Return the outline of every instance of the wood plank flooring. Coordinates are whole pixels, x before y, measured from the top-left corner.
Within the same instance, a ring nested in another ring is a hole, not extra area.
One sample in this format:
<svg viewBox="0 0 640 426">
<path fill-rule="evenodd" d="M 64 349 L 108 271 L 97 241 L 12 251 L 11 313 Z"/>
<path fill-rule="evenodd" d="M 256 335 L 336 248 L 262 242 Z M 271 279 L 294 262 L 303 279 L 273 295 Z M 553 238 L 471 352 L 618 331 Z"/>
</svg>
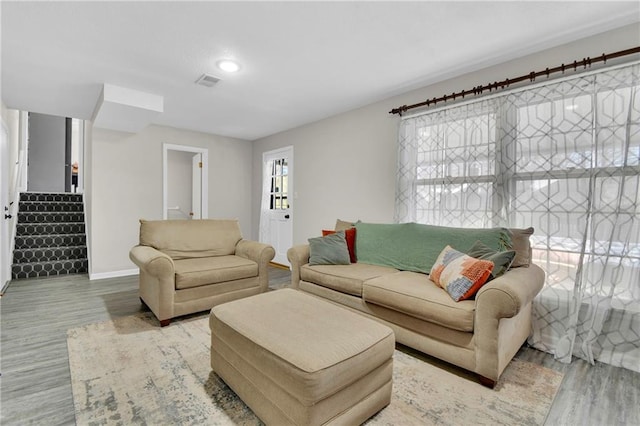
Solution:
<svg viewBox="0 0 640 426">
<path fill-rule="evenodd" d="M 1 337 L 0 360 L 0 424 L 5 425 L 75 425 L 66 340 L 66 329 L 136 313 L 142 311 L 137 292 L 137 276 L 91 281 L 84 275 L 14 281 L 0 300 Z M 594 367 L 579 359 L 568 365 L 555 361 L 551 355 L 524 346 L 518 354 L 518 358 L 543 365 L 565 373 L 565 377 L 547 420 L 546 425 L 640 425 L 640 374 L 598 363 Z M 282 288 L 290 283 L 289 271 L 271 267 L 270 272 L 270 288 Z"/>
</svg>

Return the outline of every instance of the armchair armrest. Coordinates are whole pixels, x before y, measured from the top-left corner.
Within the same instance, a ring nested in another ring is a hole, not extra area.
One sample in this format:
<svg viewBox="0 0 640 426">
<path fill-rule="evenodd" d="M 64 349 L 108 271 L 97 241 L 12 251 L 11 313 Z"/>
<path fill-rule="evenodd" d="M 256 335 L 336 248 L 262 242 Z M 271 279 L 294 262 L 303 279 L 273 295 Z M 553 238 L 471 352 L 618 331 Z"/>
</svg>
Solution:
<svg viewBox="0 0 640 426">
<path fill-rule="evenodd" d="M 308 263 L 310 253 L 308 244 L 291 247 L 287 252 L 287 257 L 291 265 L 291 283 L 293 288 L 297 289 L 299 287 L 300 275 L 300 270 L 301 266 Z"/>
<path fill-rule="evenodd" d="M 240 240 L 236 246 L 236 255 L 253 261 L 258 264 L 258 269 L 259 285 L 262 291 L 266 291 L 269 283 L 268 276 L 268 268 L 269 262 L 275 257 L 275 249 L 270 245 L 255 241 L 245 240 Z"/>
<path fill-rule="evenodd" d="M 129 257 L 138 267 L 156 278 L 171 276 L 175 273 L 175 266 L 173 260 L 167 255 L 152 247 L 148 246 L 136 245 L 130 251 Z"/>
<path fill-rule="evenodd" d="M 275 249 L 270 245 L 254 241 L 246 240 L 240 240 L 236 246 L 236 250 L 235 254 L 237 255 L 254 261 L 260 265 L 266 265 L 275 257 Z"/>
</svg>

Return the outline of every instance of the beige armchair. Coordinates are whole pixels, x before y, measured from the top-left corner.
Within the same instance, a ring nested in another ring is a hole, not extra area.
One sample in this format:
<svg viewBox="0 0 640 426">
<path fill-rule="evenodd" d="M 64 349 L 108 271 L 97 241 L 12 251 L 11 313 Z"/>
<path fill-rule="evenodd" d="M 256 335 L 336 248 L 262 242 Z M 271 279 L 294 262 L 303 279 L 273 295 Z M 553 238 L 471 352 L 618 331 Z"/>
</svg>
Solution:
<svg viewBox="0 0 640 426">
<path fill-rule="evenodd" d="M 142 302 L 149 307 L 163 326 L 169 325 L 171 319 L 179 316 L 211 309 L 215 305 L 264 292 L 268 289 L 268 265 L 275 255 L 275 249 L 269 245 L 242 239 L 240 228 L 237 220 L 165 220 L 151 221 L 141 220 L 139 244 L 130 250 L 130 259 L 140 268 L 139 285 L 139 295 Z"/>
</svg>

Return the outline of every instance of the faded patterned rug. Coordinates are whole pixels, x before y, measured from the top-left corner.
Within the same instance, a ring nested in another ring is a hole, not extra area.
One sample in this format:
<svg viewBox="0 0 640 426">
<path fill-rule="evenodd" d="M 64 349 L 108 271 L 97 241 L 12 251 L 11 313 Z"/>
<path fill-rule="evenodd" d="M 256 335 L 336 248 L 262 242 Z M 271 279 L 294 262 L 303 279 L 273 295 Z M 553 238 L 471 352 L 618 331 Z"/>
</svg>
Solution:
<svg viewBox="0 0 640 426">
<path fill-rule="evenodd" d="M 191 425 L 257 425 L 262 423 L 221 379 L 210 370 L 210 333 L 207 315 L 177 320 L 167 327 L 160 328 L 150 312 L 69 330 L 67 339 L 76 419 L 77 425 L 104 424 Z M 542 425 L 562 380 L 562 374 L 538 365 L 518 360 L 512 361 L 493 390 L 483 387 L 455 368 L 442 368 L 413 355 L 396 349 L 394 356 L 393 394 L 391 404 L 368 421 L 367 425 L 478 425 Z"/>
</svg>

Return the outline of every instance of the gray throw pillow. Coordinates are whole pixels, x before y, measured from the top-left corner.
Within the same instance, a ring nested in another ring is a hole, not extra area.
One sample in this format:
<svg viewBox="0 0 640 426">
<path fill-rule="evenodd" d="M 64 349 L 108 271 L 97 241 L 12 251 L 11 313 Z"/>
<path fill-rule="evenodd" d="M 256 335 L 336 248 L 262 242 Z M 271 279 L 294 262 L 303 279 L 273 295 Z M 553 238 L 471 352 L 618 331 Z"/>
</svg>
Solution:
<svg viewBox="0 0 640 426">
<path fill-rule="evenodd" d="M 350 264 L 350 257 L 344 231 L 340 231 L 323 237 L 317 237 L 308 239 L 310 252 L 309 265 L 346 265 Z"/>
<path fill-rule="evenodd" d="M 471 248 L 467 251 L 467 255 L 479 259 L 488 260 L 494 262 L 494 267 L 491 273 L 491 276 L 489 280 L 496 278 L 505 273 L 511 266 L 517 253 L 513 250 L 505 251 L 497 251 L 491 248 L 479 241 L 476 241 Z"/>
</svg>

